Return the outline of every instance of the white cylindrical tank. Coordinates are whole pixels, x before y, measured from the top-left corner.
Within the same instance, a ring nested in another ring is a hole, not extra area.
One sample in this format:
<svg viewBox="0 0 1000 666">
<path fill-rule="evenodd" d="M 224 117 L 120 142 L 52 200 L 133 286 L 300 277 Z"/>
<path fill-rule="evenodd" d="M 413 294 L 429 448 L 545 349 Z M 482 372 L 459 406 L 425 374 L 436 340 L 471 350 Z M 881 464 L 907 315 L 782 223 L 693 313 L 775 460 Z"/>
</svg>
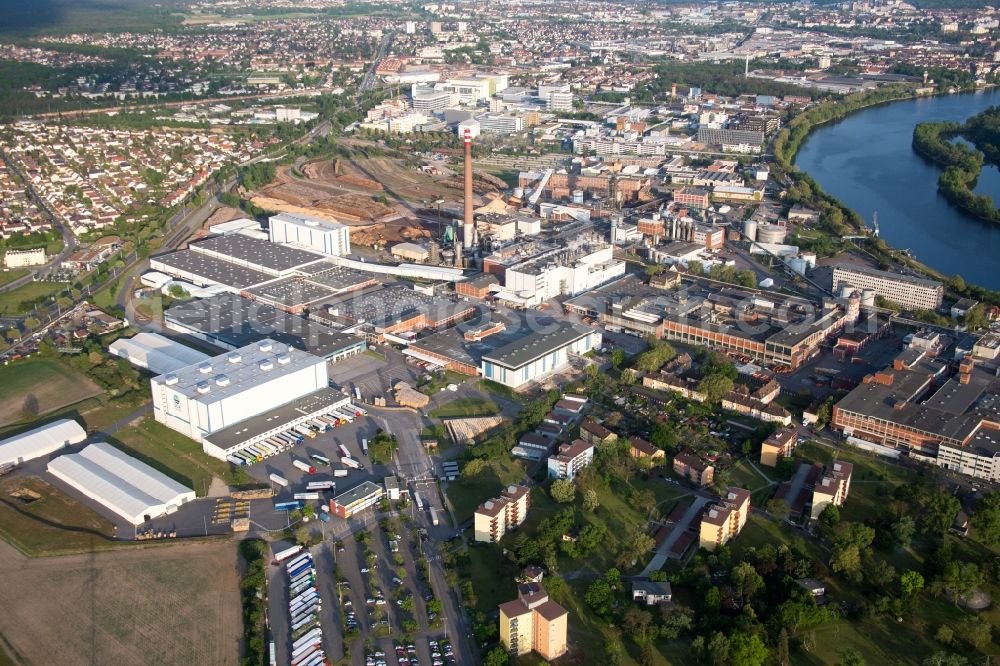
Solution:
<svg viewBox="0 0 1000 666">
<path fill-rule="evenodd" d="M 840 298 L 850 298 L 855 291 L 854 287 L 845 284 L 841 286 L 840 293 Z"/>
<path fill-rule="evenodd" d="M 520 199 L 524 197 L 525 192 L 523 187 L 515 187 L 513 190 L 513 196 Z"/>
<path fill-rule="evenodd" d="M 861 301 L 861 305 L 868 308 L 875 307 L 876 303 L 876 296 L 874 290 L 866 289 L 862 291 Z"/>
<path fill-rule="evenodd" d="M 803 252 L 800 256 L 805 260 L 808 269 L 815 268 L 817 261 L 817 255 L 812 252 Z"/>
<path fill-rule="evenodd" d="M 800 256 L 791 257 L 788 263 L 791 270 L 798 274 L 803 275 L 805 274 L 807 267 L 805 260 Z"/>
<path fill-rule="evenodd" d="M 754 220 L 748 220 L 744 222 L 744 233 L 748 240 L 752 242 L 757 240 L 758 223 Z"/>
<path fill-rule="evenodd" d="M 584 204 L 584 194 L 583 190 L 574 190 L 572 194 L 572 200 L 574 204 Z"/>
<path fill-rule="evenodd" d="M 778 225 L 767 223 L 758 225 L 756 241 L 763 243 L 783 244 L 787 231 L 785 228 Z"/>
</svg>

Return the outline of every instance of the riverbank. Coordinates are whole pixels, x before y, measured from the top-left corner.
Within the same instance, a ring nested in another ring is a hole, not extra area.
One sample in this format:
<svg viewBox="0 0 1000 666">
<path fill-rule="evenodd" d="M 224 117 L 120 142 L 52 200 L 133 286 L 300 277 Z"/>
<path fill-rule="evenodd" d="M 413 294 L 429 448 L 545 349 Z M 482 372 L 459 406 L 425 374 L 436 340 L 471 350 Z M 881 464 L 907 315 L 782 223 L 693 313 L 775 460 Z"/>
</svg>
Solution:
<svg viewBox="0 0 1000 666">
<path fill-rule="evenodd" d="M 938 197 L 936 190 L 912 190 L 917 178 L 897 180 L 887 190 L 882 184 L 901 175 L 898 166 L 906 166 L 886 154 L 890 149 L 884 140 L 888 133 L 899 133 L 899 121 L 886 126 L 881 119 L 897 116 L 940 119 L 938 107 L 948 109 L 946 117 L 965 104 L 969 94 L 984 94 L 982 102 L 995 100 L 995 93 L 990 90 L 958 94 L 916 95 L 915 89 L 897 86 L 822 104 L 797 116 L 776 137 L 773 148 L 778 171 L 786 174 L 785 185 L 790 189 L 786 203 L 798 203 L 827 212 L 810 241 L 830 248 L 829 255 L 846 248 L 862 247 L 885 267 L 903 267 L 947 283 L 955 295 L 1000 303 L 1000 294 L 984 287 L 970 286 L 950 277 L 950 273 L 966 273 L 961 262 L 948 273 L 910 256 L 910 251 L 893 249 L 885 240 L 873 237 L 859 244 L 842 240 L 847 235 L 869 235 L 863 219 L 847 201 L 856 206 L 862 199 L 861 210 L 879 212 L 884 238 L 887 228 L 881 217 L 884 208 L 888 213 L 889 231 L 898 247 L 914 247 L 899 245 L 901 224 L 906 226 L 906 242 L 942 235 L 944 228 L 939 221 L 946 218 L 929 212 L 936 206 L 948 206 L 941 196 L 938 204 L 923 204 L 899 217 L 909 203 Z M 818 153 L 815 143 L 809 152 L 810 168 L 799 167 L 795 162 L 808 138 L 823 128 L 825 136 L 837 136 L 835 142 L 823 141 L 824 148 Z M 935 242 L 933 251 L 918 243 L 917 247 L 926 261 L 928 252 L 944 251 L 958 238 L 972 238 L 955 223 L 954 236 L 946 234 L 947 240 Z M 836 130 L 830 121 L 845 121 L 862 111 L 870 111 L 878 121 L 851 121 L 850 137 Z M 839 180 L 838 195 L 829 194 L 810 171 L 818 168 L 825 184 Z M 911 155 L 911 125 L 904 120 L 905 148 Z M 874 159 L 862 177 L 858 172 L 862 155 Z M 895 114 L 875 107 L 897 107 L 906 110 Z M 984 239 L 981 245 L 985 256 L 993 241 Z M 973 264 L 980 255 L 973 254 Z"/>
</svg>

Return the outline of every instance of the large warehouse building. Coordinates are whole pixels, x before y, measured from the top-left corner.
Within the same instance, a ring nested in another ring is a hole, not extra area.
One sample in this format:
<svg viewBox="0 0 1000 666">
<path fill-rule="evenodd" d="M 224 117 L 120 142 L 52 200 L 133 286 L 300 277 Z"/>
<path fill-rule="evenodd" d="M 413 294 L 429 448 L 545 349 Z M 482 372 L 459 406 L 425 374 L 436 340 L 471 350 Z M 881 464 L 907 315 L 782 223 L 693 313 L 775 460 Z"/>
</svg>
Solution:
<svg viewBox="0 0 1000 666">
<path fill-rule="evenodd" d="M 50 454 L 69 445 L 83 442 L 86 438 L 86 432 L 74 419 L 59 420 L 10 438 L 0 441 L 0 464 L 18 464 Z"/>
<path fill-rule="evenodd" d="M 137 525 L 159 516 L 173 512 L 181 505 L 196 498 L 194 491 L 180 484 L 142 462 L 127 455 L 109 444 L 101 442 L 86 447 L 79 453 L 60 456 L 49 463 L 47 469 L 54 476 L 83 494 Z"/>
<path fill-rule="evenodd" d="M 151 386 L 155 420 L 199 442 L 207 435 L 264 412 L 281 403 L 290 401 L 328 386 L 327 366 L 324 359 L 270 339 L 266 339 L 203 362 L 152 378 Z"/>
<path fill-rule="evenodd" d="M 335 361 L 363 352 L 366 348 L 365 340 L 356 336 L 340 332 L 322 324 L 234 294 L 221 294 L 210 298 L 177 304 L 167 310 L 164 316 L 165 325 L 170 330 L 190 335 L 224 349 L 234 350 L 268 338 L 331 361 Z"/>
<path fill-rule="evenodd" d="M 833 290 L 838 293 L 843 286 L 861 290 L 871 290 L 877 295 L 902 306 L 912 308 L 936 310 L 941 306 L 944 292 L 942 282 L 874 269 L 868 267 L 844 264 L 833 267 Z"/>
<path fill-rule="evenodd" d="M 136 366 L 156 374 L 162 374 L 175 371 L 187 366 L 207 360 L 209 355 L 155 333 L 141 332 L 131 338 L 118 338 L 108 348 L 111 354 L 129 361 Z"/>
</svg>

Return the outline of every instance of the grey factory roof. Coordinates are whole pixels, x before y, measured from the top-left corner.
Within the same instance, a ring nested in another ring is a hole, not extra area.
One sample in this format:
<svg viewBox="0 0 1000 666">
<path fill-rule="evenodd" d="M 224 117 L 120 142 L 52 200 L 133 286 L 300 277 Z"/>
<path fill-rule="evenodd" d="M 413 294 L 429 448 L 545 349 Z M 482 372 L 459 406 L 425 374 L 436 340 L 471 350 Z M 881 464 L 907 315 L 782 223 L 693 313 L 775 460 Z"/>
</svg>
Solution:
<svg viewBox="0 0 1000 666">
<path fill-rule="evenodd" d="M 239 289 L 245 289 L 274 279 L 275 276 L 252 268 L 242 266 L 205 254 L 188 249 L 154 257 L 153 260 L 177 271 L 195 275 L 206 281 L 220 284 Z"/>
<path fill-rule="evenodd" d="M 875 269 L 866 266 L 842 264 L 835 266 L 835 270 L 849 272 L 898 281 L 929 288 L 936 288 L 942 286 L 941 282 L 933 280 Z"/>
<path fill-rule="evenodd" d="M 335 404 L 346 398 L 338 391 L 331 388 L 322 388 L 292 401 L 207 435 L 204 440 L 224 450 L 238 445 L 262 434 L 284 426 L 301 417 L 319 412 L 327 408 L 332 409 Z"/>
<path fill-rule="evenodd" d="M 240 234 L 232 234 L 223 236 L 216 236 L 190 245 L 190 249 L 200 253 L 213 253 L 231 258 L 238 262 L 245 262 L 255 266 L 259 266 L 262 270 L 276 274 L 288 272 L 301 266 L 318 262 L 326 262 L 325 258 L 321 255 L 284 244 L 273 243 Z"/>
<path fill-rule="evenodd" d="M 282 278 L 245 290 L 252 298 L 280 306 L 290 308 L 299 307 L 327 299 L 335 295 L 335 291 L 327 287 L 308 282 L 297 276 Z"/>
<path fill-rule="evenodd" d="M 454 328 L 450 328 L 419 339 L 410 345 L 413 349 L 426 351 L 455 361 L 467 365 L 478 367 L 483 357 L 490 354 L 500 347 L 523 337 L 523 330 L 514 330 L 508 329 L 479 341 L 470 341 L 465 339 L 462 332 Z"/>
<path fill-rule="evenodd" d="M 984 418 L 995 419 L 1000 411 L 1000 402 L 990 376 L 984 371 L 973 371 L 970 383 L 964 385 L 954 378 L 948 380 L 932 395 L 922 403 L 914 402 L 931 379 L 930 374 L 922 371 L 889 371 L 894 380 L 889 386 L 876 382 L 864 383 L 853 390 L 837 404 L 839 409 L 883 420 L 949 439 L 963 441 L 974 432 Z"/>
<path fill-rule="evenodd" d="M 371 290 L 358 294 L 352 294 L 325 305 L 330 317 L 341 318 L 353 322 L 366 322 L 376 326 L 386 325 L 424 313 L 431 321 L 439 321 L 472 307 L 467 303 L 455 303 L 449 300 L 430 296 L 401 285 L 395 285 L 384 288 Z"/>
<path fill-rule="evenodd" d="M 373 275 L 354 270 L 350 268 L 335 266 L 330 266 L 319 272 L 311 272 L 307 280 L 312 283 L 330 288 L 336 292 L 352 289 L 369 282 L 374 279 Z"/>
<path fill-rule="evenodd" d="M 265 376 L 286 375 L 311 366 L 322 360 L 318 357 L 270 339 L 266 338 L 258 342 L 212 358 L 153 378 L 153 383 L 168 386 L 174 391 L 202 403 L 213 403 L 242 392 L 260 383 Z"/>
<path fill-rule="evenodd" d="M 326 358 L 362 342 L 359 338 L 342 333 L 316 322 L 279 310 L 268 304 L 257 302 L 232 294 L 222 294 L 208 298 L 175 305 L 167 310 L 164 317 L 167 322 L 201 335 L 226 347 L 240 347 L 266 338 L 270 338 L 304 351 Z"/>
<path fill-rule="evenodd" d="M 510 368 L 519 368 L 541 357 L 578 340 L 593 332 L 591 328 L 564 322 L 560 322 L 553 330 L 531 333 L 492 352 L 483 356 L 483 360 Z"/>
</svg>

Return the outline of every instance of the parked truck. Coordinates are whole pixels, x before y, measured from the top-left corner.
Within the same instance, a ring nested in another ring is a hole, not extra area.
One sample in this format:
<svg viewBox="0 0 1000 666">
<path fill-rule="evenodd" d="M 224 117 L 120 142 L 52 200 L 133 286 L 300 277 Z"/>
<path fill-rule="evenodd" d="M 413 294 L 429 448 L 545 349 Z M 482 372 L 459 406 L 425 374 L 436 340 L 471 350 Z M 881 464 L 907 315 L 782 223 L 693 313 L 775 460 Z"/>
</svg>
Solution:
<svg viewBox="0 0 1000 666">
<path fill-rule="evenodd" d="M 274 553 L 275 561 L 280 562 L 293 556 L 301 552 L 304 549 L 300 546 L 296 545 L 282 550 Z"/>
<path fill-rule="evenodd" d="M 352 458 L 348 457 L 341 457 L 341 463 L 351 468 L 358 470 L 362 469 L 362 465 L 356 460 Z"/>
<path fill-rule="evenodd" d="M 292 464 L 297 468 L 306 473 L 311 475 L 315 474 L 316 470 L 313 466 L 306 462 L 301 460 L 295 459 Z"/>
<path fill-rule="evenodd" d="M 283 487 L 289 487 L 289 482 L 285 478 L 276 473 L 269 474 L 269 479 L 274 483 Z"/>
</svg>

